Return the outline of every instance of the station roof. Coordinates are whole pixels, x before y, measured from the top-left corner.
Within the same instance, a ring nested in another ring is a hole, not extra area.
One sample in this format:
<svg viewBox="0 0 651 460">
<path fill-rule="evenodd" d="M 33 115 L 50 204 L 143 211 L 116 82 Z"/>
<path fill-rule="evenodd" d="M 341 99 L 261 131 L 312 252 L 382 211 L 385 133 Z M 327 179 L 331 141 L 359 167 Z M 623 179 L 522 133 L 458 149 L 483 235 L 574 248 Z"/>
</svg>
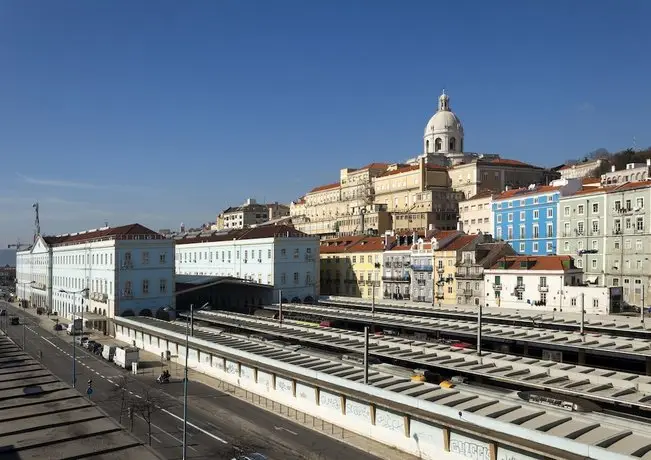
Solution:
<svg viewBox="0 0 651 460">
<path fill-rule="evenodd" d="M 176 275 L 175 278 L 177 290 L 193 287 L 197 287 L 211 283 L 220 284 L 245 285 L 249 286 L 273 288 L 273 286 L 259 283 L 239 278 L 224 276 L 198 275 Z"/>
<path fill-rule="evenodd" d="M 39 363 L 33 359 L 3 335 L 0 339 L 0 457 L 21 459 L 52 458 L 55 451 L 57 458 L 84 458 L 132 460 L 162 460 L 152 450 L 145 446 L 78 392 L 62 382 Z"/>
<path fill-rule="evenodd" d="M 393 360 L 402 360 L 413 364 L 413 369 L 423 365 L 441 368 L 464 374 L 476 375 L 489 379 L 501 381 L 532 389 L 548 389 L 552 391 L 610 403 L 622 403 L 651 410 L 651 377 L 635 374 L 562 363 L 500 353 L 484 352 L 479 356 L 475 349 L 462 349 L 443 344 L 388 336 L 375 336 L 370 339 L 369 353 Z M 348 352 L 364 353 L 364 335 L 360 332 L 331 328 L 309 327 L 286 320 L 282 328 L 269 319 L 233 313 L 198 312 L 194 318 L 222 325 L 232 325 L 252 331 L 288 338 L 299 342 L 342 349 Z"/>
<path fill-rule="evenodd" d="M 614 418 L 597 413 L 581 414 L 533 404 L 516 397 L 511 393 L 493 394 L 482 389 L 478 392 L 466 390 L 466 386 L 447 389 L 434 384 L 414 381 L 407 377 L 394 375 L 381 366 L 372 366 L 368 374 L 369 385 L 401 396 L 440 405 L 486 417 L 487 421 L 492 420 L 511 424 L 532 430 L 532 441 L 536 442 L 534 432 L 540 432 L 600 448 L 612 454 L 629 455 L 647 460 L 651 460 L 651 437 L 648 425 Z M 253 338 L 246 338 L 203 327 L 195 327 L 195 332 L 191 340 L 201 340 L 213 343 L 216 349 L 224 350 L 233 349 L 303 368 L 307 371 L 321 372 L 353 382 L 361 383 L 364 379 L 364 368 L 360 366 L 293 347 Z M 181 338 L 185 335 L 185 324 L 175 323 L 144 317 L 116 318 L 116 323 L 128 326 L 155 327 Z"/>
<path fill-rule="evenodd" d="M 482 336 L 486 339 L 501 342 L 512 342 L 527 343 L 548 349 L 577 351 L 583 349 L 587 353 L 638 360 L 645 360 L 651 356 L 651 341 L 624 337 L 615 337 L 602 334 L 587 333 L 583 336 L 574 331 L 557 331 L 533 327 L 496 324 L 482 324 Z M 477 321 L 437 318 L 391 313 L 375 312 L 374 316 L 371 312 L 329 306 L 323 307 L 294 304 L 287 304 L 283 306 L 284 312 L 295 312 L 332 320 L 339 319 L 368 324 L 375 324 L 392 329 L 401 328 L 408 330 L 428 332 L 438 330 L 447 335 L 454 335 L 462 337 L 477 337 Z"/>
</svg>

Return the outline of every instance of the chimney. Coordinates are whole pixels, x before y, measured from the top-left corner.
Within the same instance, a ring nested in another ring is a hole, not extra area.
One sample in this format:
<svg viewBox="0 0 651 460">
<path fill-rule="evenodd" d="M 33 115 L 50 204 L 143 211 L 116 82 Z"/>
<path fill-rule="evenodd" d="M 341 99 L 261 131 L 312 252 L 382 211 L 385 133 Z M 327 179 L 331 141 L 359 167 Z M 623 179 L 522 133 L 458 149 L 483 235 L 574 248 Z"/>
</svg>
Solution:
<svg viewBox="0 0 651 460">
<path fill-rule="evenodd" d="M 615 165 L 612 165 L 611 168 L 611 172 L 615 172 L 616 170 L 616 169 Z"/>
<path fill-rule="evenodd" d="M 457 223 L 457 231 L 463 232 L 463 223 L 460 219 Z"/>
</svg>

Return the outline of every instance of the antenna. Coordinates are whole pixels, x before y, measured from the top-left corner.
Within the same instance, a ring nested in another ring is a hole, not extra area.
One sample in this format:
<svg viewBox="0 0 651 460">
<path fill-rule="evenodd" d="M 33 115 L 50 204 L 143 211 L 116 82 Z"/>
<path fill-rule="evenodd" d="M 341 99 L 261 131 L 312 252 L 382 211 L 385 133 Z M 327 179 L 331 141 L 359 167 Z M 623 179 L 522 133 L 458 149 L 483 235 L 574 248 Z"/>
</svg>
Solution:
<svg viewBox="0 0 651 460">
<path fill-rule="evenodd" d="M 39 208 L 39 203 L 37 202 L 33 204 L 33 208 L 35 209 L 35 228 L 34 241 L 36 241 L 37 237 L 40 236 L 41 231 L 40 230 Z"/>
</svg>

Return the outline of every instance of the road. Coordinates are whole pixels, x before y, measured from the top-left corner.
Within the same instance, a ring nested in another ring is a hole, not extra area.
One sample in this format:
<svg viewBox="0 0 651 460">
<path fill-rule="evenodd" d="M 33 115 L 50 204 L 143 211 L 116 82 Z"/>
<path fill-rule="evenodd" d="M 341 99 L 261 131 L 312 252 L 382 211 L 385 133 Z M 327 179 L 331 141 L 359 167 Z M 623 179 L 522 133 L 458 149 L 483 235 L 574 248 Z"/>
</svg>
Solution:
<svg viewBox="0 0 651 460">
<path fill-rule="evenodd" d="M 230 459 L 242 453 L 260 452 L 272 459 L 344 459 L 377 460 L 374 456 L 243 401 L 198 382 L 190 382 L 190 394 L 188 408 L 188 458 Z M 161 386 L 156 384 L 151 374 L 135 376 L 76 346 L 77 363 L 76 368 L 78 390 L 86 392 L 88 379 L 92 379 L 93 394 L 89 397 L 112 417 L 119 421 L 123 400 L 120 394 L 120 382 L 127 374 L 132 377 L 128 386 L 129 398 L 137 402 L 148 399 L 156 403 L 145 406 L 159 406 L 151 416 L 152 447 L 168 459 L 181 459 L 183 399 L 183 386 L 180 381 Z M 7 326 L 9 336 L 18 344 L 22 344 L 24 333 L 27 352 L 39 360 L 58 377 L 67 382 L 72 382 L 72 345 L 68 342 L 70 338 L 39 327 L 35 318 L 5 302 L 2 307 L 21 317 L 21 326 Z M 133 421 L 133 433 L 143 441 L 147 441 L 148 424 L 137 411 Z M 128 428 L 132 425 L 125 414 L 121 422 Z"/>
</svg>

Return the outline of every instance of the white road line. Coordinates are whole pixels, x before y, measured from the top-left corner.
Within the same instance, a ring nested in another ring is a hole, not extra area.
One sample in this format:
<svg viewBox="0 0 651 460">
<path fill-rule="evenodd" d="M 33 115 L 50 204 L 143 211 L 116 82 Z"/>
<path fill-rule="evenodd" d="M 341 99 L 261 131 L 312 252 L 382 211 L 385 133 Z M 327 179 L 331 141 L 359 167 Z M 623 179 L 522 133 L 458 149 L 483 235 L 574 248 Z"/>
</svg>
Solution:
<svg viewBox="0 0 651 460">
<path fill-rule="evenodd" d="M 189 422 L 187 422 L 187 425 L 191 427 L 216 440 L 223 443 L 224 444 L 228 444 L 228 442 L 221 438 Z M 183 421 L 183 418 L 180 417 L 165 409 L 161 411 L 175 418 L 180 421 Z"/>
<path fill-rule="evenodd" d="M 161 444 L 163 443 L 156 437 L 152 434 L 151 437 L 152 439 Z"/>
</svg>

